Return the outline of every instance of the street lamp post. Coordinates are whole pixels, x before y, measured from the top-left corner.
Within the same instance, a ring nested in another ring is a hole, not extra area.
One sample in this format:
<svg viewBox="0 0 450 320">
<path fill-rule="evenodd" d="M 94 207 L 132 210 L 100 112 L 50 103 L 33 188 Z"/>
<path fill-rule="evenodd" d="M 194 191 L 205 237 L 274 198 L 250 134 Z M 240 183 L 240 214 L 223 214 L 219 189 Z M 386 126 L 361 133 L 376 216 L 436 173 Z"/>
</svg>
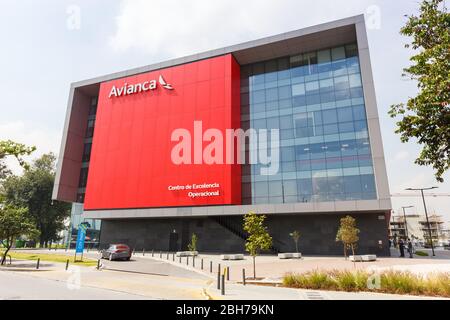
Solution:
<svg viewBox="0 0 450 320">
<path fill-rule="evenodd" d="M 407 207 L 402 207 L 403 211 L 404 220 L 405 230 L 405 234 L 407 239 L 409 238 L 408 231 L 407 222 L 406 218 L 405 209 L 414 207 L 412 206 L 405 206 Z"/>
<path fill-rule="evenodd" d="M 428 216 L 426 204 L 424 194 L 424 190 L 430 190 L 438 188 L 438 187 L 433 186 L 435 187 L 423 188 L 408 188 L 405 190 L 412 191 L 421 191 L 421 194 L 423 202 L 425 213 L 428 228 L 428 232 L 431 245 L 432 253 L 433 256 L 435 256 L 434 246 L 432 237 L 431 228 Z"/>
</svg>

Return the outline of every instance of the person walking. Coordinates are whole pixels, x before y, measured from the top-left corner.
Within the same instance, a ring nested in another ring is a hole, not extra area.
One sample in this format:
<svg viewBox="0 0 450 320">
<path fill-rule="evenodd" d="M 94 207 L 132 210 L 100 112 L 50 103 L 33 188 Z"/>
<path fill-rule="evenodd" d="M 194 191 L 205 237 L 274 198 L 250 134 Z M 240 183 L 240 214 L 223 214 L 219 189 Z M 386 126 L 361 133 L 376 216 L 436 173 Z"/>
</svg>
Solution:
<svg viewBox="0 0 450 320">
<path fill-rule="evenodd" d="M 404 253 L 405 245 L 403 239 L 400 239 L 399 242 L 400 257 L 403 257 L 404 259 L 405 255 L 405 251 Z"/>
<path fill-rule="evenodd" d="M 410 259 L 411 258 L 413 258 L 413 245 L 410 239 L 408 237 L 407 245 Z"/>
</svg>

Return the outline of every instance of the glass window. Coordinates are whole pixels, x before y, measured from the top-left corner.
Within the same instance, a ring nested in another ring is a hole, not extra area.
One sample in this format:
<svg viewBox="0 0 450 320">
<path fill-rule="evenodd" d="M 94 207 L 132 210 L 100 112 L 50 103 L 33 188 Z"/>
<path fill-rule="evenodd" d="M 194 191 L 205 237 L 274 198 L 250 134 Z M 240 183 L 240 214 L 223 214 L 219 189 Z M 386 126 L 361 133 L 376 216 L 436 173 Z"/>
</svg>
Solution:
<svg viewBox="0 0 450 320">
<path fill-rule="evenodd" d="M 354 106 L 353 109 L 353 116 L 355 121 L 362 120 L 366 119 L 366 113 L 364 105 L 360 105 L 358 106 Z"/>
<path fill-rule="evenodd" d="M 246 191 L 243 197 L 245 203 L 256 204 L 365 199 L 376 199 L 376 194 L 367 124 L 357 44 L 306 53 L 249 65 L 243 68 L 241 85 L 242 103 L 242 111 L 249 119 L 243 119 L 241 123 L 256 129 L 279 129 L 282 142 L 279 175 L 269 178 L 261 176 L 259 164 L 249 166 L 244 180 Z"/>
<path fill-rule="evenodd" d="M 349 83 L 348 76 L 342 76 L 334 78 L 335 88 L 336 91 L 340 90 L 349 89 Z"/>
<path fill-rule="evenodd" d="M 361 178 L 362 191 L 365 192 L 374 192 L 376 191 L 375 186 L 375 180 L 373 175 L 362 175 Z"/>
<path fill-rule="evenodd" d="M 282 172 L 295 172 L 296 170 L 296 164 L 293 160 L 292 162 L 282 162 L 281 165 Z"/>
<path fill-rule="evenodd" d="M 358 48 L 356 44 L 345 45 L 346 58 L 357 57 L 358 55 Z"/>
<path fill-rule="evenodd" d="M 281 99 L 290 99 L 292 95 L 292 91 L 290 86 L 283 86 L 278 89 L 278 98 Z"/>
<path fill-rule="evenodd" d="M 88 172 L 88 168 L 82 168 L 80 172 L 79 184 L 79 188 L 85 188 L 87 185 Z"/>
<path fill-rule="evenodd" d="M 319 82 L 317 81 L 313 81 L 311 82 L 307 82 L 305 85 L 307 94 L 308 93 L 313 93 L 318 91 L 319 89 Z"/>
<path fill-rule="evenodd" d="M 354 132 L 354 126 L 353 122 L 343 122 L 338 124 L 339 128 L 339 133 L 343 133 Z"/>
<path fill-rule="evenodd" d="M 359 132 L 363 131 L 363 132 L 368 130 L 367 126 L 367 122 L 364 120 L 360 121 L 356 121 L 354 122 L 355 132 Z"/>
<path fill-rule="evenodd" d="M 283 129 L 292 129 L 294 127 L 293 122 L 293 117 L 290 115 L 286 116 L 284 116 L 280 117 L 280 128 Z"/>
<path fill-rule="evenodd" d="M 284 196 L 296 196 L 297 194 L 297 181 L 295 180 L 287 180 L 283 181 L 284 192 Z"/>
<path fill-rule="evenodd" d="M 292 129 L 281 129 L 280 132 L 280 139 L 282 140 L 293 139 L 295 137 L 294 134 L 294 130 Z"/>
<path fill-rule="evenodd" d="M 324 124 L 328 124 L 337 123 L 337 116 L 336 109 L 329 109 L 331 110 L 326 110 L 322 111 L 323 123 Z"/>
<path fill-rule="evenodd" d="M 346 58 L 345 53 L 345 47 L 337 47 L 332 49 L 332 60 L 335 61 L 342 60 Z"/>
<path fill-rule="evenodd" d="M 333 90 L 334 88 L 334 83 L 333 79 L 323 79 L 325 80 L 320 80 L 320 91 L 323 92 L 328 92 Z"/>
<path fill-rule="evenodd" d="M 360 74 L 351 74 L 353 75 L 349 75 L 349 82 L 350 88 L 359 87 L 363 86 L 362 85 L 361 78 Z"/>
<path fill-rule="evenodd" d="M 331 62 L 331 51 L 329 50 L 323 50 L 318 52 L 317 57 L 318 63 L 321 64 Z"/>
<path fill-rule="evenodd" d="M 280 127 L 279 122 L 279 118 L 277 117 L 272 117 L 267 119 L 267 129 L 279 129 Z"/>
<path fill-rule="evenodd" d="M 91 153 L 92 143 L 87 143 L 84 145 L 84 149 L 82 159 L 83 162 L 88 162 L 90 161 Z"/>
<path fill-rule="evenodd" d="M 346 193 L 348 194 L 357 193 L 361 193 L 361 181 L 360 176 L 356 175 L 354 176 L 344 176 L 344 188 Z"/>
<path fill-rule="evenodd" d="M 292 96 L 294 96 L 305 95 L 306 91 L 305 92 L 305 87 L 304 83 L 302 83 L 298 84 L 292 85 Z"/>
<path fill-rule="evenodd" d="M 345 108 L 340 108 L 337 110 L 338 114 L 338 121 L 340 122 L 344 122 L 353 121 L 353 111 L 352 107 L 349 107 Z"/>
<path fill-rule="evenodd" d="M 266 101 L 271 101 L 278 100 L 278 90 L 277 88 L 274 88 L 266 90 L 266 95 L 265 93 L 266 99 Z"/>
<path fill-rule="evenodd" d="M 271 197 L 275 197 L 282 196 L 283 194 L 283 192 L 282 181 L 269 181 L 269 194 Z"/>
<path fill-rule="evenodd" d="M 255 197 L 267 197 L 268 195 L 268 183 L 266 182 L 256 182 L 254 183 L 255 191 Z"/>
<path fill-rule="evenodd" d="M 291 147 L 282 147 L 281 150 L 281 160 L 284 162 L 295 161 L 295 151 L 293 146 Z"/>
<path fill-rule="evenodd" d="M 253 128 L 256 129 L 265 129 L 267 128 L 266 121 L 265 119 L 260 119 L 258 120 L 254 120 L 253 123 Z"/>
<path fill-rule="evenodd" d="M 252 96 L 252 100 L 251 103 L 254 104 L 265 102 L 265 90 L 261 90 L 257 91 L 254 91 Z"/>
<path fill-rule="evenodd" d="M 298 180 L 297 181 L 297 189 L 299 194 L 304 195 L 308 195 L 312 194 L 312 180 L 310 179 L 300 179 Z"/>
<path fill-rule="evenodd" d="M 95 104 L 90 106 L 89 111 L 89 116 L 91 116 L 96 115 L 97 109 L 97 105 L 95 102 Z"/>
</svg>

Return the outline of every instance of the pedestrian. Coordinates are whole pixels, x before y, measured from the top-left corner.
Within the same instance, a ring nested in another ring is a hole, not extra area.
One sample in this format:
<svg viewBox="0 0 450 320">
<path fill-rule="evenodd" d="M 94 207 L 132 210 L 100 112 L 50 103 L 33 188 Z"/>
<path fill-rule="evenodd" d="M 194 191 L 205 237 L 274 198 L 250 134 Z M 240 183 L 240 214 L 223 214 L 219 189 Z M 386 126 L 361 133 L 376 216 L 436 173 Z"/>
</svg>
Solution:
<svg viewBox="0 0 450 320">
<path fill-rule="evenodd" d="M 407 244 L 409 254 L 410 258 L 413 258 L 413 245 L 410 239 L 408 239 Z"/>
<path fill-rule="evenodd" d="M 403 239 L 400 239 L 398 245 L 399 243 L 400 257 L 405 257 L 405 253 L 404 251 L 405 247 Z"/>
</svg>

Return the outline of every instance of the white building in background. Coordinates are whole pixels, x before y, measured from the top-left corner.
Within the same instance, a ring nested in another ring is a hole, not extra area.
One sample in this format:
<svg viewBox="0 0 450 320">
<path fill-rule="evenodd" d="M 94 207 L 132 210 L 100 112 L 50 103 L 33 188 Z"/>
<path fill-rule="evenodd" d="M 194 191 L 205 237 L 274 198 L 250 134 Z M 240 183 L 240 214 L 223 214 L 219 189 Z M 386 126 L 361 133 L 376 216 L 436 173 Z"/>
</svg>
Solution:
<svg viewBox="0 0 450 320">
<path fill-rule="evenodd" d="M 406 214 L 406 224 L 405 221 L 405 217 L 401 215 L 392 216 L 390 223 L 390 233 L 391 237 L 397 236 L 397 238 L 411 238 L 424 243 L 429 241 L 429 234 L 427 221 L 425 215 L 413 214 Z M 446 225 L 442 216 L 435 214 L 430 214 L 429 218 L 432 240 L 438 245 L 448 245 L 450 238 L 450 228 L 448 224 Z"/>
</svg>

